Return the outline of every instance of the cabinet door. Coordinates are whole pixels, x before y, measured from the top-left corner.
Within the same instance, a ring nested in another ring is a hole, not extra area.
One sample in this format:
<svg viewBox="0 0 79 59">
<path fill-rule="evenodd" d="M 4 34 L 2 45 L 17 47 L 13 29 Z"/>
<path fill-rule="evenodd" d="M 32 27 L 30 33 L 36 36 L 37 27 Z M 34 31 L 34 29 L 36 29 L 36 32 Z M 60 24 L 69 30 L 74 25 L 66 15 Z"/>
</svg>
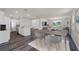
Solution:
<svg viewBox="0 0 79 59">
<path fill-rule="evenodd" d="M 19 34 L 23 35 L 24 37 L 24 30 L 21 26 L 19 29 Z"/>
<path fill-rule="evenodd" d="M 24 36 L 26 36 L 30 35 L 31 27 L 31 20 L 29 19 L 22 19 L 20 22 L 20 24 L 19 33 Z"/>
</svg>

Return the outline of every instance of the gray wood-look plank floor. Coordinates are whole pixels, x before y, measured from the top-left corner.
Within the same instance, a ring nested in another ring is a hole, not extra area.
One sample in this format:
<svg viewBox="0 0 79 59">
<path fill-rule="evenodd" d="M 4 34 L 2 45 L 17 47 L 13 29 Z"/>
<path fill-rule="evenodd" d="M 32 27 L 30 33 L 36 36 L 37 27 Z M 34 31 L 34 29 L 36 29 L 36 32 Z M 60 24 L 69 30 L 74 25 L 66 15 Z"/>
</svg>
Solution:
<svg viewBox="0 0 79 59">
<path fill-rule="evenodd" d="M 9 42 L 8 43 L 8 44 L 3 45 L 5 46 L 0 47 L 0 51 L 38 51 L 38 50 L 34 48 L 27 44 L 33 41 L 34 39 L 30 36 L 25 37 L 20 35 L 15 32 L 11 32 L 11 37 L 10 35 L 11 38 Z"/>
<path fill-rule="evenodd" d="M 38 51 L 38 50 L 34 48 L 27 44 L 33 41 L 34 40 L 36 39 L 34 39 L 30 36 L 25 37 L 20 35 L 15 32 L 11 32 L 11 38 L 9 42 L 0 46 L 0 51 Z M 69 39 L 70 49 L 72 51 L 77 51 L 77 49 L 78 48 L 72 47 L 76 45 L 72 42 L 73 38 L 72 40 L 68 34 Z"/>
</svg>

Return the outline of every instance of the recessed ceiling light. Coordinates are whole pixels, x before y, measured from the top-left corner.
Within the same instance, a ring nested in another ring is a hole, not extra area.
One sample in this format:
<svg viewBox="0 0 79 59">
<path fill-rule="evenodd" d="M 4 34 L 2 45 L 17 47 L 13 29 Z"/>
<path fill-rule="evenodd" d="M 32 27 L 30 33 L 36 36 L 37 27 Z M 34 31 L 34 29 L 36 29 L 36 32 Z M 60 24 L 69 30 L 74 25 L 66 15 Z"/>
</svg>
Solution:
<svg viewBox="0 0 79 59">
<path fill-rule="evenodd" d="M 27 16 L 30 16 L 28 13 Z"/>
<path fill-rule="evenodd" d="M 18 13 L 18 11 L 15 11 L 15 13 Z"/>
<path fill-rule="evenodd" d="M 24 9 L 24 11 L 27 11 L 27 9 Z"/>
</svg>

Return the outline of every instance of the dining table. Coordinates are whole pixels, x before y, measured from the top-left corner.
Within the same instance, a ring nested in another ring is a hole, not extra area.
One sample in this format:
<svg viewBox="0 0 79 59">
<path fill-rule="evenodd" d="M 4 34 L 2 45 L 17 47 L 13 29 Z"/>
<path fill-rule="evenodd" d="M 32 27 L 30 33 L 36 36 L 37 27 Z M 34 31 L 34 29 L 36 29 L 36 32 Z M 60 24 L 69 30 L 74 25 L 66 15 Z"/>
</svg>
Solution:
<svg viewBox="0 0 79 59">
<path fill-rule="evenodd" d="M 40 33 L 40 31 L 44 33 L 45 33 L 46 37 L 48 35 L 52 35 L 61 37 L 61 43 L 66 43 L 63 45 L 63 49 L 64 47 L 66 51 L 67 49 L 67 45 L 66 47 L 67 43 L 66 37 L 68 33 L 68 31 L 66 30 L 54 30 L 50 29 L 52 30 L 44 29 L 33 29 L 33 32 L 39 31 Z"/>
</svg>

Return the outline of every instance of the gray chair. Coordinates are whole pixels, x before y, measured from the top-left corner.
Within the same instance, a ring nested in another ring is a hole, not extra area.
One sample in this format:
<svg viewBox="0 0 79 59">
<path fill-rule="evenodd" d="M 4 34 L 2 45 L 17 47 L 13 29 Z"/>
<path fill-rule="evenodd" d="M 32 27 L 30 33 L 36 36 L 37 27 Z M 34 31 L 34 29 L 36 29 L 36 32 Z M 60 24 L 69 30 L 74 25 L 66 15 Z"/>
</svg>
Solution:
<svg viewBox="0 0 79 59">
<path fill-rule="evenodd" d="M 45 41 L 47 42 L 45 42 L 48 49 L 49 51 L 50 49 L 51 44 L 59 44 L 61 41 L 61 37 L 59 36 L 53 36 L 55 35 L 51 36 L 53 35 L 48 35 L 47 37 L 46 35 Z"/>
<path fill-rule="evenodd" d="M 38 43 L 41 45 L 40 41 L 41 43 L 44 39 L 45 41 L 45 33 L 41 31 L 36 31 L 35 34 L 35 36 L 38 42 L 35 43 L 39 44 Z"/>
</svg>

